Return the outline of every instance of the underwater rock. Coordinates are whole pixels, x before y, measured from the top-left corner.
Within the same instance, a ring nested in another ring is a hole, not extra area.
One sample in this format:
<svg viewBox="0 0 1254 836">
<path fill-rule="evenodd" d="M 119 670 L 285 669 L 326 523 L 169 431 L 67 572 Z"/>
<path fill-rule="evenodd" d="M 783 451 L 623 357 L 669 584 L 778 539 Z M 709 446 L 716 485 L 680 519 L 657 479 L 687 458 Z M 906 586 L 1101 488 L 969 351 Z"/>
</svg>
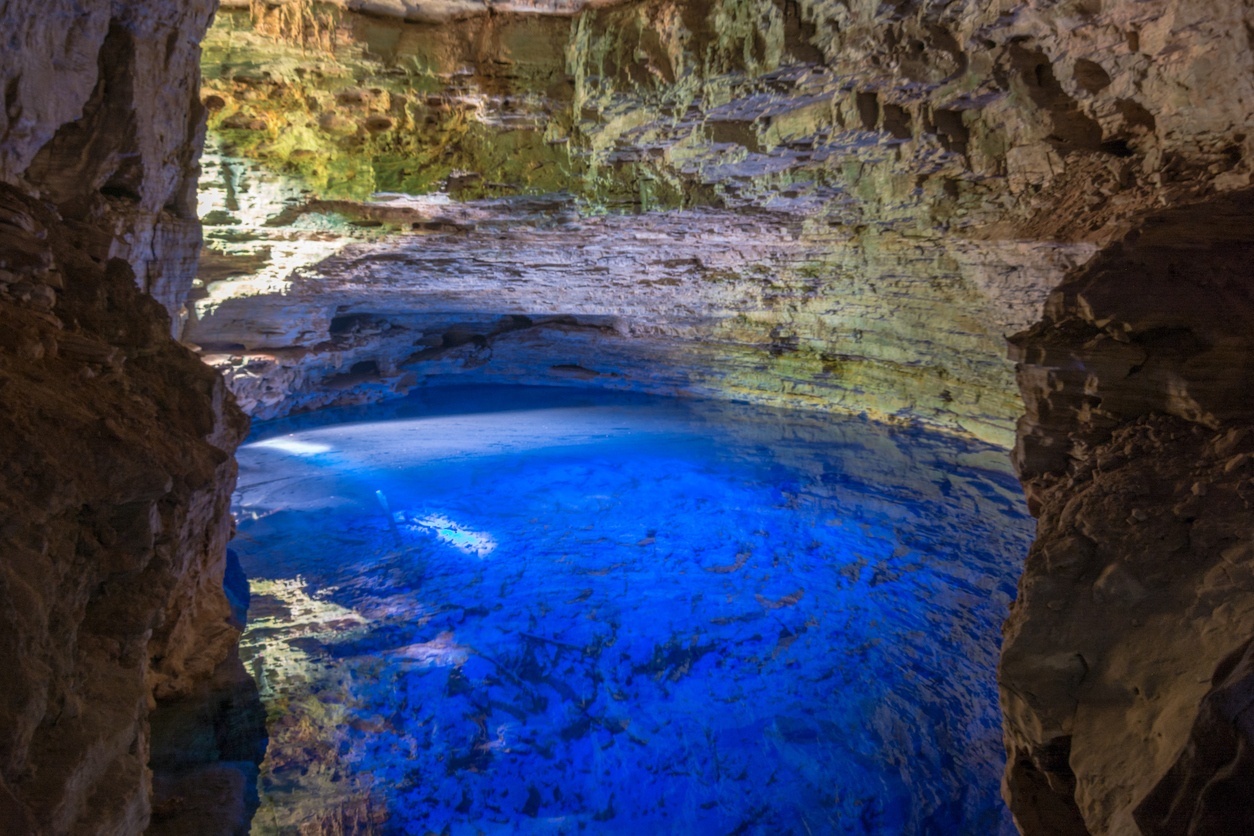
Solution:
<svg viewBox="0 0 1254 836">
<path fill-rule="evenodd" d="M 1010 820 L 997 794 L 1002 739 L 993 694 L 996 635 L 1031 526 L 1002 450 L 975 442 L 812 412 L 783 412 L 719 401 L 535 388 L 450 387 L 415 398 L 274 422 L 241 452 L 240 551 L 258 594 L 242 648 L 272 715 L 256 828 L 264 833 L 333 828 L 340 809 L 371 809 L 385 831 L 436 832 L 471 827 L 611 830 L 615 832 L 732 832 L 748 820 L 768 832 L 1007 832 Z M 491 551 L 469 549 L 450 533 L 490 533 Z"/>
</svg>

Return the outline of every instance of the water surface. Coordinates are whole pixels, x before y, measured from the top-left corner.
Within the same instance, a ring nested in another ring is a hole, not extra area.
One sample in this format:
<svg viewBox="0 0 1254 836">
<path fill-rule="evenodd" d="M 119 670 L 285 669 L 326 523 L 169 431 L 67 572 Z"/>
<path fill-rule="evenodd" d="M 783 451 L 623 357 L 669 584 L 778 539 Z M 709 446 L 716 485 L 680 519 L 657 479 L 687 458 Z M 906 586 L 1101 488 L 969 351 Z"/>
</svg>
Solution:
<svg viewBox="0 0 1254 836">
<path fill-rule="evenodd" d="M 1003 754 L 994 676 L 999 631 L 1030 536 L 1029 520 L 1002 449 L 844 418 L 721 403 L 516 387 L 437 388 L 397 403 L 261 425 L 240 453 L 237 550 L 254 592 L 243 650 L 269 711 L 270 740 L 255 833 L 319 821 L 387 833 L 1013 833 L 997 795 Z"/>
</svg>

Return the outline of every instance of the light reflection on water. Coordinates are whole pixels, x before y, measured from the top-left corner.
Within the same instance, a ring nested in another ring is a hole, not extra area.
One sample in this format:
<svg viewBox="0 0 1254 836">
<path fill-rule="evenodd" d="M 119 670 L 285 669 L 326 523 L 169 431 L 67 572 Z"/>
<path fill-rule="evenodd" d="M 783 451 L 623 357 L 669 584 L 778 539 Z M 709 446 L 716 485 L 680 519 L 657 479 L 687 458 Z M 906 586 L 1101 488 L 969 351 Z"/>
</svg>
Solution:
<svg viewBox="0 0 1254 836">
<path fill-rule="evenodd" d="M 269 710 L 271 736 L 255 833 L 321 820 L 380 832 L 679 833 L 1010 833 L 997 791 L 1002 755 L 994 679 L 997 639 L 1031 529 L 1002 450 L 859 421 L 717 403 L 555 390 L 496 387 L 433 390 L 407 402 L 261 426 L 240 453 L 237 551 L 253 585 L 253 606 L 243 648 Z"/>
</svg>

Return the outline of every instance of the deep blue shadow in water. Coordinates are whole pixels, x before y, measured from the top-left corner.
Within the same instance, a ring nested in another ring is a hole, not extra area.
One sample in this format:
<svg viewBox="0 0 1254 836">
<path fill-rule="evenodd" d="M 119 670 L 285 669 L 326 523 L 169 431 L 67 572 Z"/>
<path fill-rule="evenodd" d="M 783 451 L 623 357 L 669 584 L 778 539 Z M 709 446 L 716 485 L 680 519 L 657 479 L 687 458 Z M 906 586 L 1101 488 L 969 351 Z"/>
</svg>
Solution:
<svg viewBox="0 0 1254 836">
<path fill-rule="evenodd" d="M 708 402 L 516 387 L 433 389 L 399 403 L 261 425 L 242 452 L 236 549 L 253 585 L 253 619 L 243 647 L 271 711 L 271 749 L 263 769 L 261 832 L 319 817 L 361 820 L 381 832 L 682 833 L 1011 833 L 997 790 L 1003 755 L 994 674 L 999 631 L 1030 536 L 1030 524 L 1003 451 L 970 442 L 856 420 Z"/>
</svg>

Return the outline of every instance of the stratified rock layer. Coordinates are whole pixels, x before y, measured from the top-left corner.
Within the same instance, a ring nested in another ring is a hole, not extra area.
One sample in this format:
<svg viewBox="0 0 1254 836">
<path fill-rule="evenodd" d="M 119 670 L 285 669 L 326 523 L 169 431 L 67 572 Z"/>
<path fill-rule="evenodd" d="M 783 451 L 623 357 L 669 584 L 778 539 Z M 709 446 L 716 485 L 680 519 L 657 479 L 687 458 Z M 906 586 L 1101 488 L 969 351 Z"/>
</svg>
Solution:
<svg viewBox="0 0 1254 836">
<path fill-rule="evenodd" d="M 1234 129 L 1249 118 L 1248 98 L 1212 88 L 1212 61 L 1241 61 L 1240 14 L 1223 5 L 1119 4 L 1101 13 L 1070 6 L 993 11 L 966 4 L 901 4 L 861 8 L 752 2 L 689 4 L 653 0 L 580 11 L 572 17 L 503 14 L 428 25 L 329 11 L 297 18 L 282 4 L 224 16 L 208 40 L 205 100 L 226 153 L 204 182 L 218 206 L 207 215 L 213 256 L 189 335 L 225 373 L 247 410 L 265 418 L 319 405 L 377 399 L 448 374 L 711 394 L 926 422 L 1008 444 L 1017 407 L 1000 339 L 1033 321 L 1047 292 L 1149 206 L 1249 182 L 1248 138 Z M 449 197 L 407 210 L 392 203 L 353 204 L 379 191 L 422 193 L 441 188 Z M 241 155 L 296 178 L 285 188 Z M 1184 117 L 1180 89 L 1201 102 Z M 325 198 L 309 204 L 303 183 Z"/>
<path fill-rule="evenodd" d="M 199 47 L 212 3 L 81 3 L 56 1 L 0 5 L 0 29 L 7 38 L 0 65 L 6 107 L 0 112 L 0 550 L 0 655 L 8 666 L 0 690 L 0 828 L 7 833 L 139 833 L 149 819 L 148 714 L 154 700 L 180 695 L 211 674 L 237 640 L 222 587 L 225 544 L 232 530 L 227 506 L 236 474 L 232 454 L 247 425 L 218 376 L 171 338 L 172 320 L 189 288 L 200 236 L 195 210 L 196 164 L 202 119 L 197 93 Z"/>
<path fill-rule="evenodd" d="M 186 334 L 222 370 L 245 410 L 268 419 L 293 410 L 386 396 L 410 386 L 456 374 L 459 379 L 583 385 L 674 394 L 691 393 L 865 413 L 881 419 L 913 418 L 1005 442 L 1015 404 L 1008 365 L 1000 356 L 1003 334 L 1030 323 L 1032 290 L 1046 284 L 1073 258 L 1072 251 L 1032 244 L 979 245 L 816 228 L 791 213 L 707 208 L 581 218 L 569 201 L 513 198 L 462 204 L 400 200 L 358 207 L 331 203 L 306 207 L 304 232 L 292 226 L 260 242 L 273 258 L 299 234 L 315 252 L 326 247 L 326 227 L 309 222 L 314 212 L 340 211 L 412 231 L 353 242 L 342 231 L 337 253 L 257 296 L 232 296 L 234 281 L 211 286 Z M 1002 287 L 981 286 L 967 277 L 990 267 L 1006 282 Z"/>
</svg>

